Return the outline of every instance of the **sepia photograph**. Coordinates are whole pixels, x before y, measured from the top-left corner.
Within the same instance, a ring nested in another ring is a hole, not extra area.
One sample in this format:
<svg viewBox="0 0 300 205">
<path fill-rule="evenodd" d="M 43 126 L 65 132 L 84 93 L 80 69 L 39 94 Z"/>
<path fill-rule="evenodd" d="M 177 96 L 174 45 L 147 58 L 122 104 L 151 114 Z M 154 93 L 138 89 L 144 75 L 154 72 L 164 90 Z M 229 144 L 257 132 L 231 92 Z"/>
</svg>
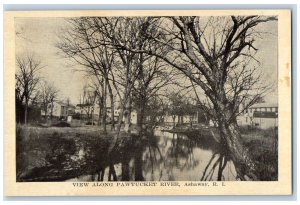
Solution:
<svg viewBox="0 0 300 205">
<path fill-rule="evenodd" d="M 242 181 L 265 182 L 279 182 L 279 157 L 280 137 L 284 137 L 291 141 L 291 135 L 281 136 L 278 131 L 281 127 L 279 121 L 281 105 L 279 101 L 279 69 L 283 69 L 279 63 L 279 18 L 277 14 L 261 13 L 253 15 L 243 13 L 226 15 L 216 12 L 211 15 L 156 15 L 116 15 L 36 16 L 17 16 L 13 18 L 14 40 L 13 62 L 9 69 L 13 72 L 14 96 L 10 103 L 14 110 L 14 137 L 14 150 L 8 151 L 16 158 L 12 163 L 15 168 L 13 183 L 24 184 L 31 182 L 64 182 L 73 187 L 80 186 L 129 186 L 128 181 L 134 186 L 156 186 L 157 182 L 161 186 L 216 186 L 208 182 L 231 182 Z M 289 79 L 282 84 L 289 84 Z"/>
</svg>

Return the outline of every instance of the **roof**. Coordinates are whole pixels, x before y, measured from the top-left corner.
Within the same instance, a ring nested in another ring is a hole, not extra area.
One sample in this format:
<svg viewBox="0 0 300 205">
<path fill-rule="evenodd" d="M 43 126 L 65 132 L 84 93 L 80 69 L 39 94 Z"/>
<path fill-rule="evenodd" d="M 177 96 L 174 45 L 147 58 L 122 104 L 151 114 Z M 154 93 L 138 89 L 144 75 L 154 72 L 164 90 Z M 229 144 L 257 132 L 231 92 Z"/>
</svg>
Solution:
<svg viewBox="0 0 300 205">
<path fill-rule="evenodd" d="M 95 104 L 91 104 L 87 103 L 85 104 L 77 104 L 76 107 L 80 107 L 93 106 Z"/>
<path fill-rule="evenodd" d="M 253 117 L 256 118 L 278 118 L 278 114 L 274 112 L 259 112 L 255 111 L 253 114 Z"/>
<path fill-rule="evenodd" d="M 58 104 L 62 106 L 68 106 L 68 104 L 61 101 L 54 101 L 53 103 L 57 103 Z M 47 105 L 52 104 L 52 102 L 48 103 L 49 104 Z"/>
<path fill-rule="evenodd" d="M 278 107 L 278 103 L 257 103 L 249 107 L 252 108 L 261 108 L 274 107 Z"/>
</svg>

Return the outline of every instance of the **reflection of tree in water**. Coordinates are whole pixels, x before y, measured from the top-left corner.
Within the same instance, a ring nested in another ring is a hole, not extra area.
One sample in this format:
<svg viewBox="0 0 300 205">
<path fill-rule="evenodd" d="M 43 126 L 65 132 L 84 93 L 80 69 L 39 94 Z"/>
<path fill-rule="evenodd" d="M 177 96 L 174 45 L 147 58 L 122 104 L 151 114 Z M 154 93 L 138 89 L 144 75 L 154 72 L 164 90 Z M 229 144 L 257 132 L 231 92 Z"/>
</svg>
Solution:
<svg viewBox="0 0 300 205">
<path fill-rule="evenodd" d="M 163 173 L 167 173 L 168 179 L 166 180 L 176 180 L 176 177 L 174 175 L 174 169 L 178 169 L 180 172 L 187 171 L 194 168 L 199 164 L 199 160 L 195 158 L 193 150 L 195 146 L 195 142 L 182 135 L 173 134 L 172 138 L 168 137 L 164 137 L 148 136 L 148 143 L 144 153 L 144 172 L 146 176 L 150 171 L 150 180 L 162 180 Z"/>
<path fill-rule="evenodd" d="M 166 133 L 167 136 L 163 135 L 155 136 L 154 134 L 146 133 L 139 135 L 132 134 L 120 140 L 111 156 L 107 156 L 104 152 L 96 154 L 97 161 L 96 163 L 98 168 L 96 173 L 91 180 L 106 181 L 134 181 L 138 181 L 149 180 L 153 181 L 162 180 L 167 180 L 174 181 L 187 175 L 187 178 L 195 176 L 195 172 L 201 173 L 199 180 L 225 180 L 223 172 L 228 164 L 229 158 L 226 153 L 221 147 L 211 136 L 190 134 L 186 135 L 182 134 L 174 134 Z M 203 151 L 207 151 L 205 156 L 202 151 Z M 206 159 L 208 163 L 206 165 Z"/>
<path fill-rule="evenodd" d="M 183 174 L 187 173 L 192 170 L 198 167 L 202 156 L 195 156 L 195 148 L 199 148 L 202 150 L 209 150 L 213 152 L 207 164 L 203 165 L 203 172 L 201 175 L 200 180 L 225 180 L 223 172 L 228 163 L 227 163 L 230 159 L 225 149 L 210 136 L 188 135 L 188 136 L 181 134 L 173 134 L 169 137 L 161 136 L 160 137 L 152 136 L 148 136 L 144 146 L 146 147 L 143 156 L 143 169 L 145 176 L 150 176 L 149 180 L 178 180 L 176 174 L 174 176 L 174 171 L 176 170 Z M 164 179 L 164 174 L 168 175 L 166 177 Z"/>
<path fill-rule="evenodd" d="M 107 162 L 103 161 L 100 163 L 103 164 L 97 173 L 98 177 L 98 181 L 103 181 L 105 174 L 105 170 L 108 169 L 108 181 L 119 181 L 117 180 L 126 181 L 133 181 L 131 180 L 140 181 L 144 181 L 143 172 L 143 154 L 147 140 L 145 140 L 145 136 L 139 136 L 132 134 L 121 140 L 116 147 L 116 149 L 112 151 L 110 156 L 107 156 L 108 159 Z M 119 165 L 120 163 L 121 169 L 120 173 L 116 173 L 115 165 Z"/>
<path fill-rule="evenodd" d="M 226 155 L 214 153 L 209 161 L 209 162 L 205 168 L 202 176 L 200 180 L 203 181 L 209 181 L 214 180 L 213 177 L 216 169 L 218 166 L 218 170 L 217 179 L 218 181 L 225 180 L 225 177 L 223 176 L 223 172 L 227 164 L 228 160 L 227 156 Z M 215 160 L 216 159 L 218 160 Z"/>
<path fill-rule="evenodd" d="M 161 150 L 158 144 L 159 138 L 153 135 L 149 135 L 148 134 L 145 148 L 145 152 L 143 154 L 143 170 L 146 176 L 150 171 L 151 173 L 150 177 L 151 176 L 150 180 L 160 180 L 162 176 L 162 171 L 160 168 L 164 160 Z M 156 170 L 159 170 L 159 179 L 155 179 L 154 171 Z"/>
<path fill-rule="evenodd" d="M 202 175 L 200 179 L 202 181 L 218 180 L 219 181 L 225 180 L 223 173 L 226 166 L 230 160 L 230 158 L 229 153 L 227 149 L 223 144 L 216 141 L 212 136 L 208 135 L 204 135 L 192 133 L 191 132 L 188 136 L 189 138 L 194 140 L 201 149 L 209 149 L 213 151 L 213 153 L 210 159 L 205 167 Z M 234 173 L 231 174 L 234 175 Z"/>
<path fill-rule="evenodd" d="M 58 181 L 65 180 L 72 176 L 74 180 L 95 181 L 137 181 L 150 180 L 154 181 L 163 180 L 168 180 L 172 181 L 182 179 L 187 180 L 197 176 L 197 172 L 202 174 L 197 180 L 212 180 L 217 178 L 219 180 L 226 180 L 222 173 L 228 163 L 229 159 L 226 154 L 214 140 L 213 138 L 194 135 L 172 134 L 168 133 L 156 135 L 149 133 L 141 135 L 132 134 L 119 139 L 115 148 L 109 156 L 107 153 L 110 137 L 102 141 L 95 141 L 93 137 L 83 139 L 74 137 L 71 141 L 73 143 L 65 142 L 72 148 L 58 149 L 50 143 L 52 149 L 57 153 L 61 151 L 63 156 L 67 159 L 60 158 L 53 154 L 53 157 L 47 160 L 53 164 L 61 164 L 60 169 L 55 172 L 57 176 L 53 177 L 53 181 Z M 44 171 L 47 167 L 42 169 L 39 180 L 48 179 L 49 172 Z M 73 150 L 73 154 L 67 154 L 65 150 Z M 35 180 L 37 177 L 37 172 L 35 172 Z M 49 160 L 53 158 L 61 160 Z M 32 176 L 28 176 L 27 182 Z"/>
<path fill-rule="evenodd" d="M 193 168 L 198 165 L 199 161 L 200 160 L 196 160 L 194 156 L 193 149 L 195 147 L 195 143 L 194 142 L 183 135 L 177 134 L 178 135 L 173 134 L 172 141 L 172 145 L 168 150 L 166 153 L 166 158 L 171 159 L 173 160 L 167 160 L 168 164 L 167 163 L 168 167 L 175 167 L 181 170 L 181 171 L 185 169 L 188 170 Z"/>
</svg>

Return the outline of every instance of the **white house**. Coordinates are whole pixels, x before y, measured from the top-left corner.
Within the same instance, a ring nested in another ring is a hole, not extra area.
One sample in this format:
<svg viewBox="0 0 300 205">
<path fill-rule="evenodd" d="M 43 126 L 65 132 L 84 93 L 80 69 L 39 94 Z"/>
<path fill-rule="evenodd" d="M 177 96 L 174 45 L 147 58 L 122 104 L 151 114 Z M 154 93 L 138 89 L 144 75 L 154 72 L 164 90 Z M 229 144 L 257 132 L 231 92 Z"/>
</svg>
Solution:
<svg viewBox="0 0 300 205">
<path fill-rule="evenodd" d="M 63 117 L 67 117 L 69 114 L 70 113 L 74 112 L 74 106 L 69 105 L 66 103 L 58 101 L 59 102 L 52 102 L 48 104 L 47 108 L 47 112 L 46 114 L 44 110 L 41 110 L 41 115 L 44 116 L 50 116 L 59 118 Z"/>
<path fill-rule="evenodd" d="M 133 124 L 137 124 L 137 114 L 136 110 L 132 110 L 130 114 L 130 122 Z M 114 116 L 116 121 L 118 121 L 121 110 L 122 109 L 118 108 L 114 110 Z M 124 121 L 125 119 L 124 115 L 122 120 Z M 110 109 L 109 107 L 109 109 L 109 112 L 111 118 Z"/>
<path fill-rule="evenodd" d="M 242 113 L 237 119 L 239 125 L 244 126 L 253 126 L 258 127 L 264 129 L 266 129 L 274 127 L 274 128 L 278 126 L 278 104 L 276 103 L 258 103 L 251 106 Z"/>
<path fill-rule="evenodd" d="M 75 108 L 75 114 L 79 114 L 81 119 L 91 119 L 98 120 L 99 116 L 99 111 L 100 109 L 98 104 L 86 103 L 84 104 L 77 104 Z"/>
<path fill-rule="evenodd" d="M 194 114 L 190 115 L 185 115 L 181 116 L 181 118 L 180 120 L 178 115 L 175 116 L 175 123 L 178 123 L 180 121 L 185 124 L 191 123 L 195 124 L 205 121 L 205 120 L 199 118 L 203 117 L 204 116 L 200 116 L 200 112 L 198 111 L 197 110 Z M 166 114 L 168 115 L 163 116 L 163 121 L 164 123 L 169 125 L 173 125 L 173 117 L 174 116 Z"/>
</svg>

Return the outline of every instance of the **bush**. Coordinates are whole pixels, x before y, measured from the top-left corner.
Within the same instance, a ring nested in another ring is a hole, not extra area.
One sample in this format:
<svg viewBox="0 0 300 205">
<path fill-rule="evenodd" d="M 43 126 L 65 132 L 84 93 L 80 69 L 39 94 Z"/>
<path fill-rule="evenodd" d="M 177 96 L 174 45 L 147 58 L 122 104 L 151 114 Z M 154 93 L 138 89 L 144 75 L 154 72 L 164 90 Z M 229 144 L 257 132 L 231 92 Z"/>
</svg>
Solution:
<svg viewBox="0 0 300 205">
<path fill-rule="evenodd" d="M 63 122 L 56 123 L 58 124 L 54 124 L 51 126 L 58 127 L 71 127 L 69 123 L 65 122 L 61 121 Z"/>
<path fill-rule="evenodd" d="M 87 125 L 96 125 L 96 123 L 94 122 L 90 122 L 90 121 L 85 124 Z"/>
</svg>

